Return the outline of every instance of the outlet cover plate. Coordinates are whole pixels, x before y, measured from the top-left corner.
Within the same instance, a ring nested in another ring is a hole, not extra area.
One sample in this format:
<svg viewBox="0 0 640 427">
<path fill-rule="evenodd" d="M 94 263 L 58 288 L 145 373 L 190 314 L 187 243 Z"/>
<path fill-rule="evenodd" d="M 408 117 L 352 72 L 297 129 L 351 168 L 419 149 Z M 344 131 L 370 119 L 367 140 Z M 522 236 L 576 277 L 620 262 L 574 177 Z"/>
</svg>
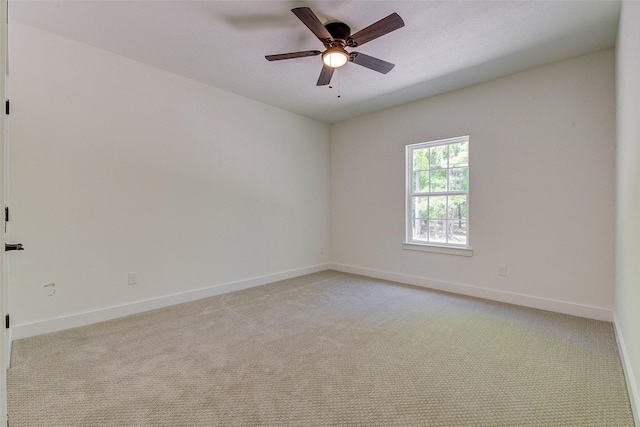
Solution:
<svg viewBox="0 0 640 427">
<path fill-rule="evenodd" d="M 138 284 L 138 273 L 136 272 L 129 272 L 128 275 L 128 283 L 129 285 L 133 285 Z"/>
</svg>

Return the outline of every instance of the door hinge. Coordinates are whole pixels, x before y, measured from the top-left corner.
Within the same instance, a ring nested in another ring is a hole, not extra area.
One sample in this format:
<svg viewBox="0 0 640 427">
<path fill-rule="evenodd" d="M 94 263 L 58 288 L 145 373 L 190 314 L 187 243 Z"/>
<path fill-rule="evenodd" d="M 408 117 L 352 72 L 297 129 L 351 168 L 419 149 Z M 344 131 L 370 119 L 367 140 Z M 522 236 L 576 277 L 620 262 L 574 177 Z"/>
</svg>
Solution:
<svg viewBox="0 0 640 427">
<path fill-rule="evenodd" d="M 9 329 L 10 327 L 10 317 L 8 313 L 5 318 L 5 325 L 6 329 Z"/>
<path fill-rule="evenodd" d="M 8 222 L 9 220 L 9 208 L 7 207 L 5 207 L 5 222 Z"/>
<path fill-rule="evenodd" d="M 10 102 L 11 101 L 7 100 L 6 101 L 5 111 L 6 115 L 9 115 L 10 113 Z"/>
</svg>

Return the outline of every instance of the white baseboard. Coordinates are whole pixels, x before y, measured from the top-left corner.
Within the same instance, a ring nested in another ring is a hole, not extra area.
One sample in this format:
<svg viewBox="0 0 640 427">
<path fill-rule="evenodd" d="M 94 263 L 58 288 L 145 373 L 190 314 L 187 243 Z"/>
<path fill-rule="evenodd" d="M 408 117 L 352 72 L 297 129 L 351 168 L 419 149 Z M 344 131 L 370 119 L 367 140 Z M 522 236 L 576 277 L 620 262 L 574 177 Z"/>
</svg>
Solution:
<svg viewBox="0 0 640 427">
<path fill-rule="evenodd" d="M 625 342 L 624 337 L 620 328 L 616 312 L 614 314 L 614 321 L 613 321 L 615 333 L 625 377 L 629 396 L 635 423 L 635 425 L 640 426 L 640 392 L 637 387 L 637 383 L 635 378 Z"/>
<path fill-rule="evenodd" d="M 533 308 L 609 322 L 613 322 L 613 312 L 609 309 L 589 306 L 520 294 L 456 283 L 439 281 L 427 278 L 365 268 L 350 265 L 331 263 L 331 269 L 342 272 L 355 274 L 437 290 L 513 304 Z"/>
<path fill-rule="evenodd" d="M 277 281 L 322 271 L 329 269 L 423 287 L 470 296 L 583 317 L 613 322 L 613 312 L 608 309 L 588 306 L 496 290 L 402 274 L 342 264 L 332 263 L 312 266 L 213 286 L 205 288 L 117 306 L 26 324 L 16 325 L 11 328 L 11 338 L 14 340 L 56 331 L 77 327 L 160 308 L 266 284 Z"/>
<path fill-rule="evenodd" d="M 11 338 L 14 340 L 87 325 L 160 308 L 222 294 L 250 288 L 282 280 L 322 271 L 329 269 L 330 264 L 321 264 L 313 266 L 227 283 L 191 291 L 169 295 L 148 300 L 134 302 L 118 306 L 111 307 L 27 324 L 16 325 L 11 328 Z"/>
</svg>

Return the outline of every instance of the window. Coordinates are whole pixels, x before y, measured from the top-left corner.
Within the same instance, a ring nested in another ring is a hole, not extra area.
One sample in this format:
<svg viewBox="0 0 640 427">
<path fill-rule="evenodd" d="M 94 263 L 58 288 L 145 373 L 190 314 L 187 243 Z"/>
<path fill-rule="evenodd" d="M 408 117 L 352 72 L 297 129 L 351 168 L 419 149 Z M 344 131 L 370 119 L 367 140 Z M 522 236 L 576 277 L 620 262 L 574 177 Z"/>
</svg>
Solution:
<svg viewBox="0 0 640 427">
<path fill-rule="evenodd" d="M 469 248 L 469 140 L 468 136 L 409 145 L 406 147 L 407 157 L 407 243 L 458 248 Z"/>
</svg>

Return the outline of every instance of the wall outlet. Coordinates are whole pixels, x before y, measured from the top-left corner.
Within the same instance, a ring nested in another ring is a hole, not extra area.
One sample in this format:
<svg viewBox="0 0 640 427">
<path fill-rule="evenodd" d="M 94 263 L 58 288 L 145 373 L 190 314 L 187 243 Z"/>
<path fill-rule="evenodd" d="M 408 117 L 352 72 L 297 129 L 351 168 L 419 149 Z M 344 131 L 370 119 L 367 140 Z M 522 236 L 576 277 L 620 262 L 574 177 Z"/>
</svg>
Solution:
<svg viewBox="0 0 640 427">
<path fill-rule="evenodd" d="M 133 285 L 138 284 L 138 273 L 136 272 L 129 272 L 128 275 L 128 283 L 129 285 Z"/>
<path fill-rule="evenodd" d="M 507 276 L 507 266 L 505 265 L 499 265 L 498 268 L 498 275 L 501 276 Z"/>
</svg>

